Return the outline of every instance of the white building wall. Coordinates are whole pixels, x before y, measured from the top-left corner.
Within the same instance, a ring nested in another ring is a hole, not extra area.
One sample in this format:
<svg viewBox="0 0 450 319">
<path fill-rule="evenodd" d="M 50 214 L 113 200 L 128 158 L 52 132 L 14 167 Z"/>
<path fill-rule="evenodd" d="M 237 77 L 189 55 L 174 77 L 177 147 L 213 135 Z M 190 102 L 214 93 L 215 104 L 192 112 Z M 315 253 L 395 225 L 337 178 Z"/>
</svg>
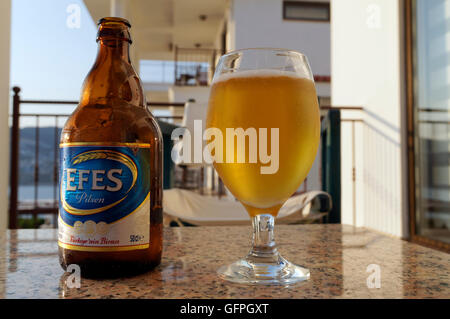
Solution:
<svg viewBox="0 0 450 319">
<path fill-rule="evenodd" d="M 210 88 L 209 86 L 173 86 L 169 88 L 168 94 L 170 102 L 187 102 L 191 99 L 194 99 L 198 103 L 204 106 L 206 110 L 209 98 Z M 176 116 L 184 116 L 184 109 L 180 108 L 170 107 L 171 115 Z"/>
<path fill-rule="evenodd" d="M 227 26 L 227 47 L 228 51 L 246 48 L 268 47 L 285 48 L 302 52 L 307 56 L 314 75 L 330 75 L 330 22 L 314 22 L 283 20 L 283 0 L 231 0 L 225 17 Z M 320 173 L 320 157 L 319 152 L 307 178 L 307 190 L 317 190 L 321 188 Z M 327 97 L 331 95 L 330 83 L 315 83 L 318 96 Z M 304 190 L 304 183 L 298 190 Z M 315 1 L 318 2 L 328 2 L 327 0 Z"/>
<path fill-rule="evenodd" d="M 364 123 L 355 123 L 355 156 L 352 155 L 352 122 L 342 122 L 341 136 L 342 223 L 364 226 L 400 237 L 407 237 L 406 162 L 405 139 L 403 122 L 405 117 L 403 54 L 403 9 L 401 0 L 333 0 L 331 4 L 331 54 L 332 104 L 336 106 L 364 106 L 364 112 L 360 113 L 342 112 L 342 118 L 362 118 Z M 352 179 L 352 163 L 355 163 L 356 180 L 354 185 Z"/>
<path fill-rule="evenodd" d="M 5 0 L 0 2 L 0 37 L 2 40 L 2 45 L 0 49 L 0 102 L 2 106 L 0 110 L 0 146 L 2 150 L 0 157 L 0 233 L 2 235 L 7 226 L 9 202 L 8 200 L 9 170 L 10 139 L 9 128 L 9 116 L 10 94 L 11 90 L 9 81 L 10 77 L 10 44 L 11 22 L 11 0 Z"/>
<path fill-rule="evenodd" d="M 330 75 L 330 23 L 326 22 L 311 22 L 287 20 L 283 20 L 283 0 L 233 0 L 230 9 L 230 19 L 229 26 L 230 36 L 229 49 L 237 49 L 257 47 L 271 47 L 286 48 L 302 52 L 308 57 L 312 70 L 315 75 Z"/>
<path fill-rule="evenodd" d="M 169 89 L 169 102 L 186 102 L 190 99 L 194 99 L 196 102 L 207 103 L 209 99 L 210 87 L 208 86 L 171 86 Z"/>
</svg>

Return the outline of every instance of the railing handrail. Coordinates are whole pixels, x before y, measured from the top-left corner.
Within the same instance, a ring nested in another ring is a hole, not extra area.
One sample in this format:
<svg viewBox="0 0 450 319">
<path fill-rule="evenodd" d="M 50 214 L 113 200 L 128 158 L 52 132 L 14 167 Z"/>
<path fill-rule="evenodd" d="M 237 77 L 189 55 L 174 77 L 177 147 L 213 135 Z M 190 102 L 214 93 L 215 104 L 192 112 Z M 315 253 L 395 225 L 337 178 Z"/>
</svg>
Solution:
<svg viewBox="0 0 450 319">
<path fill-rule="evenodd" d="M 65 104 L 70 105 L 79 103 L 79 101 L 61 100 L 21 100 L 19 95 L 19 100 L 21 104 Z M 156 107 L 156 106 L 165 107 L 184 107 L 186 103 L 180 102 L 146 102 L 147 106 L 151 106 Z M 19 91 L 20 93 L 20 88 Z"/>
<path fill-rule="evenodd" d="M 364 108 L 359 106 L 336 106 L 326 105 L 324 106 L 320 106 L 320 109 L 323 110 L 351 110 L 364 111 Z"/>
<path fill-rule="evenodd" d="M 449 113 L 448 109 L 440 109 L 424 108 L 418 108 L 417 111 L 422 112 L 440 112 Z"/>
<path fill-rule="evenodd" d="M 70 114 L 68 113 L 21 113 L 18 115 L 22 116 L 37 117 L 35 116 L 44 117 L 59 117 L 70 116 Z M 325 111 L 332 110 L 347 110 L 364 111 L 363 107 L 340 106 L 321 106 L 320 109 Z M 151 105 L 149 106 L 173 106 L 173 104 L 169 103 L 166 104 L 168 105 L 164 105 L 157 103 L 151 102 L 146 103 Z M 169 118 L 180 119 L 184 117 L 182 116 L 158 116 L 158 118 Z M 22 101 L 20 101 L 20 103 L 25 103 Z M 178 107 L 178 104 L 177 106 L 174 107 Z"/>
</svg>

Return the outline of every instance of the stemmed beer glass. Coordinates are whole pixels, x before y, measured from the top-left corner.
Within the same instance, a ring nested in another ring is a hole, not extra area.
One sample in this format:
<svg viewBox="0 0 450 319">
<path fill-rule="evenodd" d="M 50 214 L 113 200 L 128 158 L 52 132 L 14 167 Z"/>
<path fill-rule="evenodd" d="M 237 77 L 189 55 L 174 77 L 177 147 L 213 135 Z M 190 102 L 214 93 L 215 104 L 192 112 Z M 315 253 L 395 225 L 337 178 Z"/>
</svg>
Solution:
<svg viewBox="0 0 450 319">
<path fill-rule="evenodd" d="M 220 278 L 234 282 L 256 284 L 276 284 L 285 285 L 308 279 L 310 274 L 308 269 L 291 263 L 279 254 L 274 239 L 274 220 L 285 201 L 298 189 L 310 170 L 318 148 L 320 132 L 320 115 L 313 77 L 306 56 L 293 50 L 263 48 L 233 51 L 221 57 L 214 75 L 210 96 L 206 126 L 215 130 L 209 146 L 214 166 L 227 188 L 244 206 L 252 219 L 253 231 L 253 245 L 247 256 L 229 265 L 221 267 L 218 271 Z M 223 139 L 222 143 L 217 142 L 219 134 Z"/>
</svg>

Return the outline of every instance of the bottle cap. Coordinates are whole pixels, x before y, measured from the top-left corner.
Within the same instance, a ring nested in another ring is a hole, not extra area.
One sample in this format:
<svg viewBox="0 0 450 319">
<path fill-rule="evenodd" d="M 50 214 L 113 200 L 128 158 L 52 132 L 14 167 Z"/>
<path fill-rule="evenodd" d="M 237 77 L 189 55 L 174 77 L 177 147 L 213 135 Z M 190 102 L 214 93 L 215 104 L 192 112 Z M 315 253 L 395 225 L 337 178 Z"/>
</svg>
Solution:
<svg viewBox="0 0 450 319">
<path fill-rule="evenodd" d="M 104 17 L 100 19 L 99 20 L 97 24 L 98 25 L 103 24 L 101 23 L 106 23 L 110 22 L 115 23 L 123 23 L 129 27 L 131 27 L 131 25 L 128 20 L 124 19 L 125 18 L 115 17 Z"/>
</svg>

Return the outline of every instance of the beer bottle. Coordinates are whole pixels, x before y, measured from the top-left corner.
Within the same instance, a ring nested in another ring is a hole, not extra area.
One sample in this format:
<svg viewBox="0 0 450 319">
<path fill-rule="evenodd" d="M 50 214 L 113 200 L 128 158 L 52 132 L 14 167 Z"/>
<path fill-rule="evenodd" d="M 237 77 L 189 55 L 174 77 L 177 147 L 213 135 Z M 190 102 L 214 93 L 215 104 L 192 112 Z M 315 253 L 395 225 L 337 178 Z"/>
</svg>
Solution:
<svg viewBox="0 0 450 319">
<path fill-rule="evenodd" d="M 113 277 L 144 272 L 160 263 L 162 250 L 162 138 L 158 124 L 147 108 L 141 82 L 130 62 L 129 47 L 132 42 L 129 31 L 130 25 L 126 19 L 109 17 L 100 19 L 97 37 L 98 51 L 96 60 L 83 85 L 80 103 L 67 121 L 63 129 L 60 144 L 60 201 L 58 225 L 58 239 L 60 263 L 65 270 L 70 264 L 79 265 L 83 277 Z"/>
</svg>

